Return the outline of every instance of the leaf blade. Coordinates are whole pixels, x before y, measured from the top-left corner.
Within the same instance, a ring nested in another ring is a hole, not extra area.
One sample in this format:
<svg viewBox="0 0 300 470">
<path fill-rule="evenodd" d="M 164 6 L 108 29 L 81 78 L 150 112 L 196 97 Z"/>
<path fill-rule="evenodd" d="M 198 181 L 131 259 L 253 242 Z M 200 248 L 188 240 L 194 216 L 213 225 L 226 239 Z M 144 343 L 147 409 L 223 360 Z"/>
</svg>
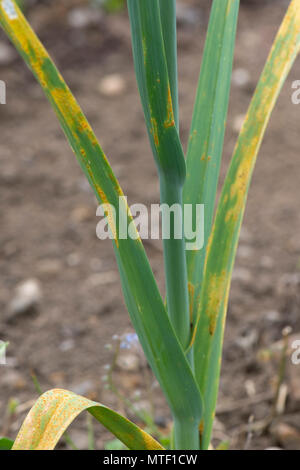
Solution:
<svg viewBox="0 0 300 470">
<path fill-rule="evenodd" d="M 179 130 L 178 83 L 177 51 L 177 43 L 176 20 L 176 0 L 160 0 L 160 10 L 162 27 L 165 49 L 168 71 L 172 100 L 175 123 L 178 130 Z"/>
<path fill-rule="evenodd" d="M 0 440 L 0 451 L 11 450 L 13 446 L 14 443 L 15 442 L 10 439 L 3 437 L 1 437 Z"/>
<path fill-rule="evenodd" d="M 184 203 L 193 205 L 204 204 L 204 245 L 202 249 L 186 251 L 190 296 L 190 309 L 193 319 L 195 320 L 201 287 L 207 243 L 212 225 L 224 138 L 230 90 L 232 68 L 239 4 L 239 0 L 226 0 L 222 1 L 214 0 L 212 7 L 199 80 L 190 133 L 187 155 L 187 176 L 183 192 Z"/>
<path fill-rule="evenodd" d="M 115 236 L 114 248 L 121 276 L 123 291 L 126 292 L 127 306 L 132 322 L 136 330 L 149 362 L 165 394 L 173 414 L 189 416 L 191 420 L 197 420 L 202 412 L 201 397 L 191 370 L 168 317 L 143 246 L 139 237 L 123 239 L 119 236 L 119 217 L 114 218 L 113 214 L 108 210 L 107 216 L 112 232 Z M 59 118 L 60 123 L 77 158 L 92 187 L 99 202 L 113 206 L 125 217 L 128 225 L 133 223 L 121 189 L 89 123 L 51 59 L 20 11 L 12 0 L 13 10 L 6 11 L 4 2 L 0 3 L 0 21 L 1 25 L 36 77 Z M 119 198 L 123 201 L 120 209 Z"/>
<path fill-rule="evenodd" d="M 184 183 L 186 171 L 183 151 L 175 123 L 172 98 L 161 21 L 159 0 L 152 0 L 151 9 L 147 0 L 128 0 L 128 9 L 132 34 L 134 62 L 137 80 L 152 150 L 160 174 L 166 175 L 170 182 Z"/>
<path fill-rule="evenodd" d="M 128 0 L 128 8 L 132 34 L 133 53 L 136 75 L 149 137 L 154 158 L 158 168 L 160 186 L 161 204 L 169 209 L 175 206 L 182 209 L 182 192 L 186 171 L 185 161 L 183 151 L 175 121 L 173 106 L 174 99 L 170 86 L 168 71 L 168 62 L 166 56 L 165 43 L 168 42 L 168 53 L 170 53 L 169 47 L 174 49 L 173 24 L 172 31 L 168 38 L 169 30 L 165 30 L 165 39 L 162 30 L 160 5 L 159 0 L 152 0 L 151 5 L 148 0 Z M 174 217 L 170 224 L 167 216 L 162 211 L 162 230 L 168 226 L 170 235 L 163 238 L 164 264 L 168 313 L 175 332 L 183 348 L 186 349 L 190 340 L 190 326 L 185 249 L 185 242 L 183 234 L 183 220 Z M 171 4 L 168 0 L 163 10 L 164 16 L 164 27 L 169 19 L 165 17 L 170 11 Z M 169 59 L 169 65 L 174 76 L 173 60 Z M 181 228 L 181 234 L 176 239 L 175 232 Z"/>
<path fill-rule="evenodd" d="M 11 450 L 50 450 L 54 449 L 62 435 L 78 415 L 83 411 L 87 410 L 102 424 L 127 446 L 130 450 L 162 450 L 163 448 L 156 440 L 133 423 L 109 408 L 68 391 L 59 389 L 54 389 L 43 394 L 37 401 L 28 414 L 20 430 Z"/>
<path fill-rule="evenodd" d="M 206 449 L 209 444 L 213 417 L 217 398 L 221 359 L 221 355 L 231 277 L 239 235 L 252 174 L 264 133 L 282 86 L 295 59 L 300 49 L 300 0 L 292 0 L 276 37 L 250 106 L 234 152 L 230 166 L 226 177 L 217 211 L 208 250 L 196 329 L 193 337 L 195 357 L 196 376 L 201 391 L 203 391 L 205 406 L 204 416 L 201 428 L 202 436 L 202 447 Z"/>
</svg>

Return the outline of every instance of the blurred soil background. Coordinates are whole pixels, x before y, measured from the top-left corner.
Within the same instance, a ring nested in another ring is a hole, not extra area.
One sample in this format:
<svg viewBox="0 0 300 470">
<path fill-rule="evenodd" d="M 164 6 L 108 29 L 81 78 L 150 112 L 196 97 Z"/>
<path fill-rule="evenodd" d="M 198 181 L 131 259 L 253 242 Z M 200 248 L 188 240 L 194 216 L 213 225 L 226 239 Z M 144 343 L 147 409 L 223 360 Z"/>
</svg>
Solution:
<svg viewBox="0 0 300 470">
<path fill-rule="evenodd" d="M 110 241 L 99 241 L 96 236 L 96 202 L 49 105 L 31 74 L 1 31 L 0 38 L 0 79 L 7 83 L 7 105 L 0 108 L 0 338 L 9 342 L 6 366 L 0 366 L 0 432 L 13 438 L 32 402 L 38 395 L 31 377 L 34 373 L 43 390 L 56 387 L 65 388 L 112 406 L 142 425 L 141 413 L 152 417 L 160 432 L 167 434 L 170 429 L 170 416 L 164 400 L 148 369 L 134 337 L 125 335 L 133 332 L 121 293 L 119 278 Z M 280 97 L 260 152 L 249 197 L 232 284 L 225 341 L 221 382 L 213 445 L 227 442 L 232 449 L 261 449 L 272 446 L 300 449 L 300 366 L 292 365 L 290 347 L 285 358 L 282 330 L 290 326 L 288 343 L 300 338 L 300 297 L 299 128 L 300 106 L 291 104 L 292 82 L 300 78 L 300 63 L 298 59 Z M 159 202 L 156 171 L 149 148 L 133 70 L 129 26 L 126 10 L 112 13 L 83 0 L 29 1 L 25 2 L 26 15 L 55 60 L 90 121 L 131 204 Z M 228 124 L 221 176 L 223 180 L 240 126 L 276 32 L 288 3 L 284 0 L 259 1 L 241 0 Z M 187 141 L 194 98 L 211 2 L 207 0 L 180 0 L 178 4 L 179 73 L 182 140 Z M 155 275 L 164 292 L 161 244 L 149 240 L 145 244 Z M 87 423 L 84 415 L 73 424 L 69 433 L 79 449 L 87 448 Z M 94 425 L 97 448 L 118 445 L 96 421 Z M 112 380 L 122 396 L 112 393 Z M 63 440 L 59 448 L 69 448 Z"/>
</svg>

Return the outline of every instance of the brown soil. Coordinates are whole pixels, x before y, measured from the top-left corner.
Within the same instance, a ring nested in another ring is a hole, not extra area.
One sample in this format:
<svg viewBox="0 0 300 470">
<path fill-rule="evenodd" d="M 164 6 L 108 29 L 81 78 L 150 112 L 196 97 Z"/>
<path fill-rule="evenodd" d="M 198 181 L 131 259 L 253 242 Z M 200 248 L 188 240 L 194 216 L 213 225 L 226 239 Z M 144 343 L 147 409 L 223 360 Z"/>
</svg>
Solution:
<svg viewBox="0 0 300 470">
<path fill-rule="evenodd" d="M 116 265 L 110 242 L 96 239 L 95 201 L 47 101 L 22 61 L 17 56 L 12 64 L 0 66 L 0 78 L 7 82 L 7 106 L 1 106 L 0 181 L 1 186 L 0 209 L 0 311 L 0 338 L 10 343 L 7 366 L 1 366 L 0 431 L 14 437 L 26 410 L 26 403 L 37 396 L 30 375 L 34 370 L 44 390 L 55 387 L 71 389 L 122 410 L 121 401 L 103 386 L 104 365 L 111 362 L 113 354 L 105 345 L 112 342 L 113 335 L 131 331 L 130 321 L 122 298 Z M 214 443 L 229 440 L 231 448 L 245 448 L 249 418 L 253 416 L 254 423 L 261 421 L 271 412 L 279 358 L 263 362 L 258 353 L 280 339 L 282 328 L 289 324 L 300 340 L 299 288 L 300 220 L 298 208 L 300 169 L 298 158 L 298 127 L 300 108 L 291 103 L 291 83 L 300 77 L 300 63 L 298 59 L 282 92 L 261 149 L 250 193 L 231 291 L 218 410 Z M 127 14 L 106 16 L 98 25 L 79 30 L 70 27 L 66 20 L 69 7 L 81 1 L 43 2 L 29 12 L 29 17 L 90 120 L 130 202 L 155 203 L 159 200 L 156 170 L 149 149 L 133 70 Z M 222 171 L 223 179 L 236 139 L 235 123 L 239 115 L 245 113 L 253 90 L 288 2 L 245 2 L 241 6 L 234 67 L 249 70 L 250 81 L 245 88 L 233 84 Z M 181 26 L 179 30 L 179 66 L 182 139 L 186 143 L 208 16 L 208 0 L 197 6 L 201 21 L 195 25 Z M 43 296 L 37 311 L 8 320 L 5 313 L 18 283 L 30 278 L 39 279 Z M 125 395 L 132 398 L 137 388 L 142 392 L 136 406 L 143 407 L 148 393 L 145 386 L 145 367 L 140 363 L 140 369 L 128 372 L 117 368 L 115 377 Z M 291 384 L 299 383 L 300 366 L 288 367 L 284 380 L 287 384 L 287 402 L 280 422 L 293 417 L 293 427 L 300 433 L 300 405 Z M 272 427 L 248 437 L 247 446 L 252 449 L 278 445 L 289 447 L 274 423 Z M 108 97 L 99 93 L 99 83 L 104 76 L 119 73 L 125 82 L 125 90 L 120 96 Z M 148 242 L 146 246 L 154 271 L 163 292 L 163 266 L 160 246 Z M 170 416 L 158 389 L 154 388 L 155 419 L 163 429 L 169 426 Z M 86 420 L 82 418 L 74 424 L 70 433 L 79 446 L 85 448 Z M 12 420 L 5 418 L 8 402 L 13 397 L 21 404 Z M 111 436 L 95 424 L 98 449 Z M 0 41 L 7 41 L 1 32 Z"/>
</svg>

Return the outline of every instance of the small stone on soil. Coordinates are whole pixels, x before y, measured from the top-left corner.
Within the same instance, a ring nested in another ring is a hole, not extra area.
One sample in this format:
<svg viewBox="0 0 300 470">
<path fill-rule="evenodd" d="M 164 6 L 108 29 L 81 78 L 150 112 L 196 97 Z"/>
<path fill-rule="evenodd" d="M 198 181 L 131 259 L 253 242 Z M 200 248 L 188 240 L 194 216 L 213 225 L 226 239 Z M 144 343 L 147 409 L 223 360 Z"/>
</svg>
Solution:
<svg viewBox="0 0 300 470">
<path fill-rule="evenodd" d="M 38 305 L 42 297 L 42 293 L 41 288 L 39 282 L 35 279 L 28 279 L 20 284 L 16 289 L 13 298 L 10 303 L 8 307 L 7 319 L 9 320 L 19 315 L 27 313 L 35 309 Z"/>
<path fill-rule="evenodd" d="M 71 10 L 68 15 L 68 22 L 71 27 L 75 28 L 82 29 L 86 28 L 90 26 L 99 24 L 102 18 L 101 10 L 97 9 L 93 9 L 88 7 L 78 7 Z"/>
<path fill-rule="evenodd" d="M 273 435 L 277 441 L 284 449 L 289 450 L 300 450 L 300 431 L 294 427 L 288 424 L 281 422 L 276 424 L 272 426 L 271 431 Z"/>
<path fill-rule="evenodd" d="M 82 382 L 74 385 L 71 388 L 72 392 L 77 394 L 80 395 L 86 395 L 90 393 L 95 390 L 95 386 L 93 381 L 89 380 L 86 380 Z"/>
<path fill-rule="evenodd" d="M 103 95 L 108 97 L 112 97 L 121 95 L 125 90 L 126 86 L 125 81 L 121 75 L 117 74 L 111 74 L 101 79 L 98 86 L 99 92 Z"/>
<path fill-rule="evenodd" d="M 245 87 L 249 85 L 250 81 L 250 76 L 249 71 L 243 68 L 238 68 L 234 70 L 232 74 L 232 83 L 238 87 Z"/>
<path fill-rule="evenodd" d="M 120 354 L 117 360 L 117 365 L 120 369 L 125 371 L 132 372 L 139 370 L 140 366 L 140 361 L 138 356 L 134 354 L 127 354 L 121 353 L 123 354 Z"/>
</svg>

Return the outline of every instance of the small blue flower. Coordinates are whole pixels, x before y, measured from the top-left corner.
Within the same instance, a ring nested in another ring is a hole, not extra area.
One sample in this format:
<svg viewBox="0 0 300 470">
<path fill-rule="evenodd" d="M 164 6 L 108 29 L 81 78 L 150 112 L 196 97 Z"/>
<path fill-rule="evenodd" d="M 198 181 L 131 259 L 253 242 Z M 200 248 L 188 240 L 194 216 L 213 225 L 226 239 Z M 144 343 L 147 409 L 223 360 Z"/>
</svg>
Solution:
<svg viewBox="0 0 300 470">
<path fill-rule="evenodd" d="M 131 349 L 132 346 L 137 346 L 139 343 L 138 337 L 136 333 L 130 333 L 125 335 L 120 345 L 120 348 L 123 349 Z"/>
</svg>

